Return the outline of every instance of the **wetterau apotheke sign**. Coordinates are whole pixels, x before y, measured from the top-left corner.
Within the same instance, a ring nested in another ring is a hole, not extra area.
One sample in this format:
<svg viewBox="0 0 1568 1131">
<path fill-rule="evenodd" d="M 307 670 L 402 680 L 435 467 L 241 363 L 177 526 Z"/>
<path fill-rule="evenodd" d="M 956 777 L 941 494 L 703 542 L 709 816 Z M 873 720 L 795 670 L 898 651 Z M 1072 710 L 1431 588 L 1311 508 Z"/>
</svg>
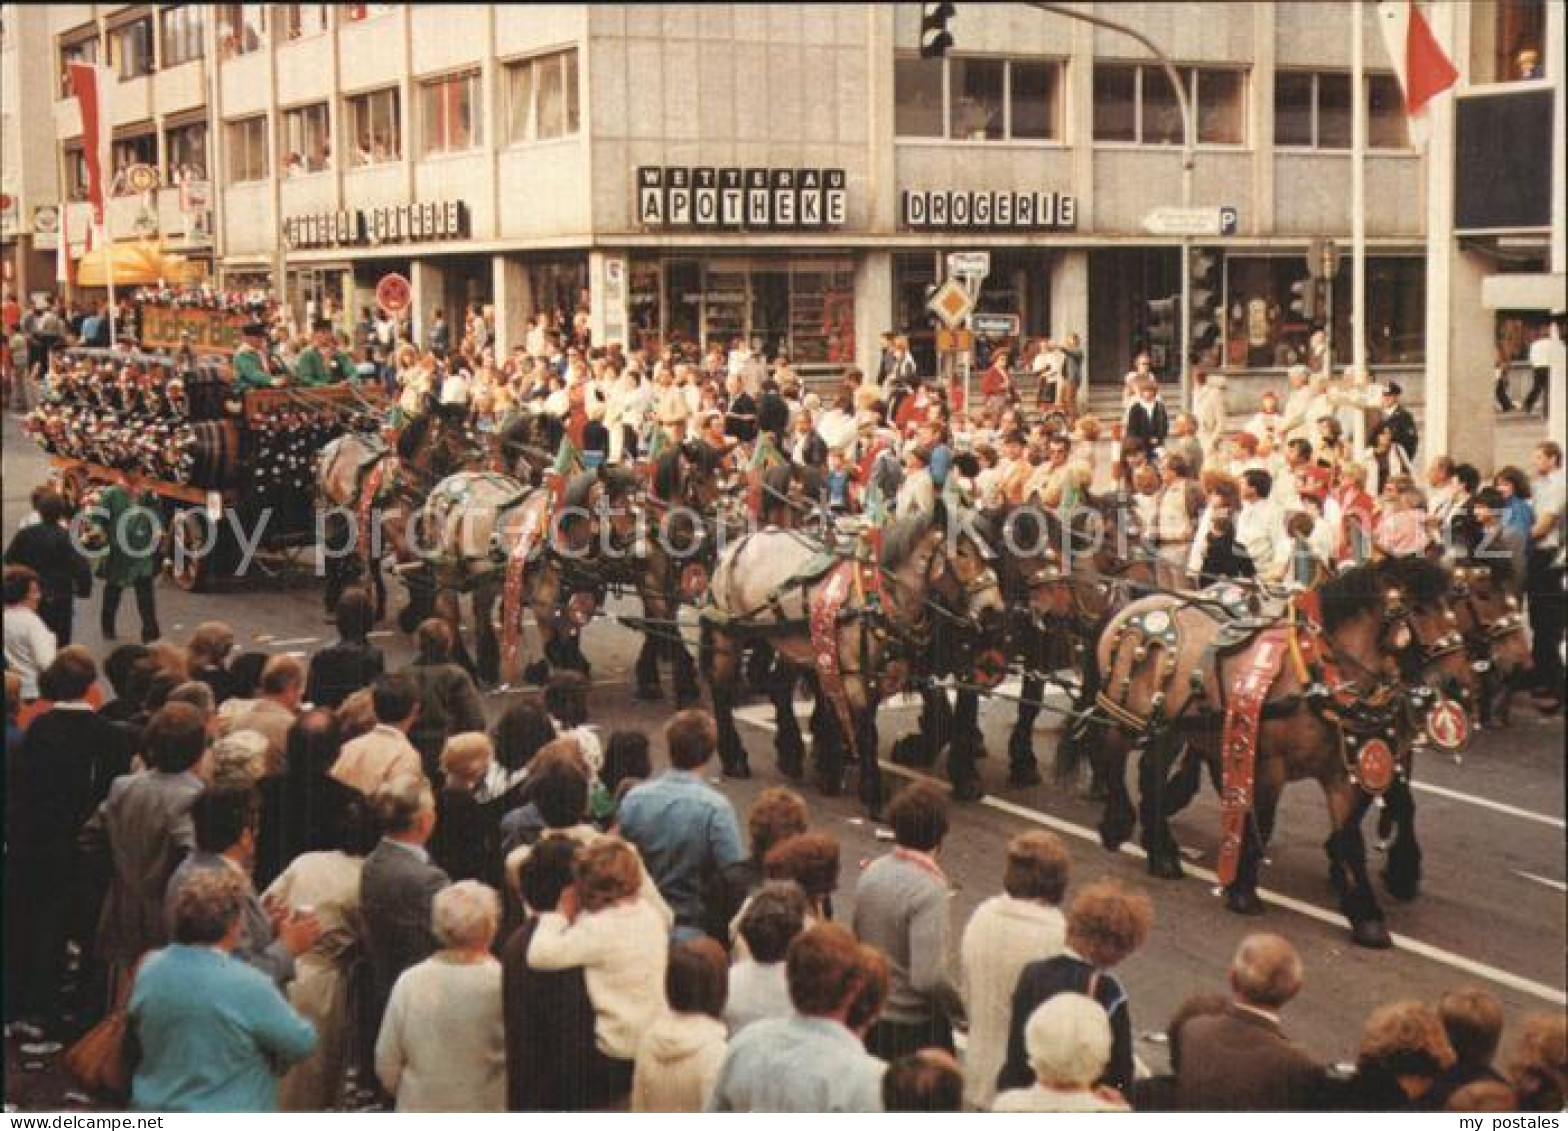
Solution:
<svg viewBox="0 0 1568 1131">
<path fill-rule="evenodd" d="M 733 228 L 783 230 L 835 227 L 845 224 L 847 205 L 846 175 L 843 169 L 774 169 L 639 167 L 637 171 L 637 221 L 645 227 Z"/>
<path fill-rule="evenodd" d="M 292 249 L 363 246 L 396 243 L 440 241 L 466 238 L 469 233 L 469 211 L 462 201 L 436 201 L 397 206 L 340 210 L 285 218 L 281 227 L 284 242 Z"/>
<path fill-rule="evenodd" d="M 973 191 L 963 190 L 905 190 L 902 194 L 902 223 L 905 228 L 917 230 L 939 229 L 1010 231 L 1073 230 L 1076 226 L 1076 198 L 1070 195 L 1052 192 Z"/>
</svg>

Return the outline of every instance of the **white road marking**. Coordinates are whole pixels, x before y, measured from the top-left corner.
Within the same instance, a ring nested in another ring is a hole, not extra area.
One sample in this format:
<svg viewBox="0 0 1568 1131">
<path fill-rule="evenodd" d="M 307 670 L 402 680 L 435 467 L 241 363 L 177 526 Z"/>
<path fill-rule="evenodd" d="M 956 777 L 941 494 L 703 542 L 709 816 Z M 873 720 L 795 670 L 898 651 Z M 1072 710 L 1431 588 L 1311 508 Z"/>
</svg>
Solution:
<svg viewBox="0 0 1568 1131">
<path fill-rule="evenodd" d="M 320 638 L 316 636 L 268 641 L 269 646 L 276 647 L 291 647 L 295 646 L 315 644 L 319 642 Z"/>
<path fill-rule="evenodd" d="M 1568 892 L 1568 883 L 1520 870 L 1512 869 L 1513 874 L 1551 888 L 1560 892 Z"/>
<path fill-rule="evenodd" d="M 1537 822 L 1559 829 L 1563 829 L 1568 826 L 1564 819 L 1519 808 L 1483 797 L 1463 793 L 1417 780 L 1410 782 L 1413 789 L 1461 802 L 1492 810 L 1510 816 Z"/>
<path fill-rule="evenodd" d="M 1481 962 L 1396 932 L 1390 932 L 1395 947 L 1559 1006 L 1568 1006 L 1568 992 Z M 978 803 L 1022 820 L 1047 827 L 1066 835 L 1099 845 L 1100 841 L 1097 831 L 1034 809 L 988 794 Z M 1340 929 L 1345 927 L 1344 917 L 1340 914 L 1299 899 L 1260 887 L 1257 894 L 1264 901 Z M 736 717 L 767 731 L 775 730 L 769 707 L 736 710 Z M 948 784 L 934 777 L 882 760 L 881 765 L 886 772 L 948 788 Z M 1184 865 L 1186 872 L 1212 885 L 1218 884 L 1218 876 L 1210 870 L 1189 863 Z M 1147 858 L 1144 849 L 1129 842 L 1121 847 L 1121 852 L 1137 859 Z"/>
<path fill-rule="evenodd" d="M 367 633 L 367 638 L 372 639 L 377 639 L 390 637 L 396 634 L 391 630 L 377 630 Z"/>
</svg>

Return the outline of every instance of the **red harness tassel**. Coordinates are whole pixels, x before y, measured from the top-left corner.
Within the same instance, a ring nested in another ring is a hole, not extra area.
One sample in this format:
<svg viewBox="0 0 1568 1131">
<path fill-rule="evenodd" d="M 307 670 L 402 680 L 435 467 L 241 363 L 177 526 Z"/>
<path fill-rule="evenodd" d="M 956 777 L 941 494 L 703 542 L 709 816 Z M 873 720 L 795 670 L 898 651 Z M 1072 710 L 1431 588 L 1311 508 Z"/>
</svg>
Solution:
<svg viewBox="0 0 1568 1131">
<path fill-rule="evenodd" d="M 1221 815 L 1222 838 L 1216 871 L 1221 883 L 1228 886 L 1235 880 L 1246 831 L 1247 819 L 1253 807 L 1255 769 L 1260 715 L 1265 699 L 1280 670 L 1287 652 L 1287 628 L 1265 630 L 1247 654 L 1232 687 L 1223 729 Z"/>
</svg>

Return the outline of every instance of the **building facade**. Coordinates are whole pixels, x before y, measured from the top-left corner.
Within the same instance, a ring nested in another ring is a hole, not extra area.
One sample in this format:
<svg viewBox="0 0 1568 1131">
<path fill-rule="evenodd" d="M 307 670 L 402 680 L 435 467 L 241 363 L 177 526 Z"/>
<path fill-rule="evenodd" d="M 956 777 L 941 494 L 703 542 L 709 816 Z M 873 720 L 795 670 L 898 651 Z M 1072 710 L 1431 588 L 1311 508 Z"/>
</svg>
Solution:
<svg viewBox="0 0 1568 1131">
<path fill-rule="evenodd" d="M 55 69 L 94 42 L 121 71 L 115 154 L 162 170 L 153 221 L 229 281 L 285 276 L 291 300 L 368 307 L 378 279 L 394 270 L 412 279 L 417 329 L 472 302 L 494 305 L 500 347 L 518 344 L 536 311 L 586 312 L 597 338 L 651 348 L 676 339 L 728 346 L 737 337 L 786 353 L 806 373 L 875 366 L 881 331 L 907 331 L 928 360 L 934 337 L 926 300 L 954 250 L 990 253 L 977 310 L 1015 316 L 1024 335 L 1082 335 L 1092 386 L 1118 386 L 1136 350 L 1148 349 L 1165 375 L 1178 371 L 1183 238 L 1150 232 L 1149 214 L 1181 203 L 1181 119 L 1170 83 L 1137 43 L 1104 29 L 1020 5 L 959 3 L 947 59 L 919 58 L 920 4 L 348 5 L 49 6 L 47 19 Z M 1359 10 L 1366 22 L 1368 358 L 1378 371 L 1396 373 L 1420 396 L 1428 315 L 1426 163 L 1407 135 L 1399 94 L 1368 5 L 1315 2 L 1080 5 L 1140 29 L 1174 59 L 1196 115 L 1192 203 L 1224 212 L 1221 233 L 1194 238 L 1187 279 L 1196 361 L 1232 374 L 1241 392 L 1308 357 L 1313 330 L 1323 329 L 1334 359 L 1349 361 L 1350 283 L 1351 18 Z M 63 182 L 71 191 L 80 133 L 73 100 L 53 105 Z M 211 213 L 182 209 L 177 177 L 211 184 Z M 1525 0 L 1459 6 L 1479 22 L 1545 6 Z M 147 74 L 136 57 L 136 27 L 148 36 Z M 122 206 L 148 221 L 146 199 Z"/>
<path fill-rule="evenodd" d="M 54 133 L 50 111 L 54 77 L 47 51 L 38 49 L 50 39 L 48 13 L 42 6 L 0 5 L 0 282 L 8 293 L 22 299 L 56 288 L 56 249 L 60 201 Z"/>
</svg>

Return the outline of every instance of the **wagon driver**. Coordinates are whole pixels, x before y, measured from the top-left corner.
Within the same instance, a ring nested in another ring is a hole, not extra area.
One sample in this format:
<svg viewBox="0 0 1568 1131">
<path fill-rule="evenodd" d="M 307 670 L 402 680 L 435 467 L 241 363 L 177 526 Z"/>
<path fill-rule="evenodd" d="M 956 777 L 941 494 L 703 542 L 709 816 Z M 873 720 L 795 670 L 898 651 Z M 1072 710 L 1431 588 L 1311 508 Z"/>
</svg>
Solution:
<svg viewBox="0 0 1568 1131">
<path fill-rule="evenodd" d="M 294 378 L 297 384 L 304 387 L 316 387 L 334 384 L 355 379 L 357 367 L 349 355 L 338 347 L 331 321 L 319 318 L 312 325 L 312 344 L 301 351 L 295 362 Z"/>
<path fill-rule="evenodd" d="M 285 365 L 267 348 L 268 326 L 261 322 L 253 322 L 242 327 L 243 342 L 233 355 L 234 392 L 240 393 L 283 385 L 288 375 Z"/>
</svg>

